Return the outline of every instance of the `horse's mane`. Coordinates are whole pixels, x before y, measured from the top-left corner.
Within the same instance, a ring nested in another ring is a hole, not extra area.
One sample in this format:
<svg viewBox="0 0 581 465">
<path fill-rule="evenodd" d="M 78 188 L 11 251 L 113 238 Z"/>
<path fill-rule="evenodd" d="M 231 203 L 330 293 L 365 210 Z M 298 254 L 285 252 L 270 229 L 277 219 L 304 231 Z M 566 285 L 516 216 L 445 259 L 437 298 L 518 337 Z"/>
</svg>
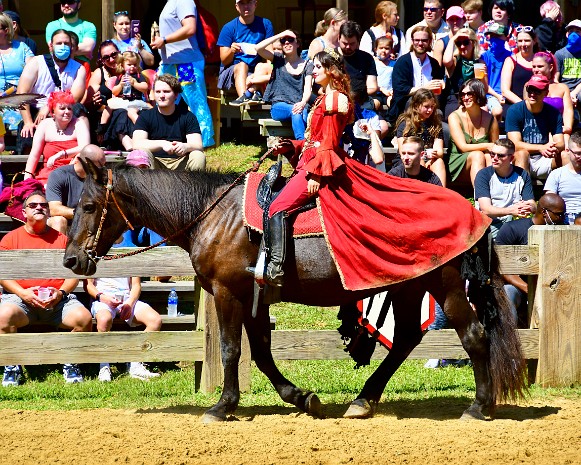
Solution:
<svg viewBox="0 0 581 465">
<path fill-rule="evenodd" d="M 127 185 L 128 191 L 141 196 L 147 195 L 149 202 L 144 202 L 136 196 L 133 202 L 142 217 L 155 219 L 169 231 L 174 230 L 177 225 L 183 222 L 189 222 L 205 209 L 207 205 L 219 195 L 217 191 L 228 186 L 238 177 L 238 173 L 228 172 L 224 173 L 212 170 L 202 171 L 144 170 L 121 163 L 115 167 L 114 173 L 123 179 Z"/>
</svg>

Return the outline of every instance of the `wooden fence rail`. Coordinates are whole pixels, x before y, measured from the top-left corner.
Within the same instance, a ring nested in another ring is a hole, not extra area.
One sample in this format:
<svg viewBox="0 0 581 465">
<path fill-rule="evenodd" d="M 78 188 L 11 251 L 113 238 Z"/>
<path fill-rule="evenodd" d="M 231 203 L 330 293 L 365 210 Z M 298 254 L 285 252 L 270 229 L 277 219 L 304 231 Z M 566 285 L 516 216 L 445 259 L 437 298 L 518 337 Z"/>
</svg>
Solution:
<svg viewBox="0 0 581 465">
<path fill-rule="evenodd" d="M 560 226 L 531 227 L 528 246 L 507 246 L 497 247 L 503 273 L 514 274 L 539 275 L 534 298 L 540 329 L 519 330 L 526 358 L 539 360 L 537 382 L 544 386 L 566 386 L 581 382 L 581 260 L 578 246 L 581 242 L 581 228 Z M 1 335 L 0 340 L 0 365 L 17 363 L 34 364 L 62 362 L 91 362 L 103 359 L 104 354 L 110 361 L 133 360 L 153 361 L 160 360 L 194 360 L 201 366 L 202 390 L 212 390 L 223 383 L 217 322 L 212 296 L 200 290 L 195 312 L 198 318 L 198 331 L 190 332 L 169 331 L 157 333 L 126 332 L 77 334 L 63 333 Z M 176 276 L 195 275 L 186 251 L 173 247 L 166 247 L 119 260 L 101 262 L 94 277 L 170 275 Z M 304 330 L 299 331 L 275 330 L 272 336 L 272 351 L 275 359 L 284 360 L 348 359 L 336 331 Z M 0 279 L 48 277 L 79 277 L 62 266 L 62 251 L 21 250 L 0 252 Z M 429 332 L 409 358 L 462 358 L 466 355 L 454 330 Z M 250 357 L 246 340 L 241 361 L 241 388 L 248 387 L 250 376 Z M 373 358 L 382 358 L 386 352 L 378 349 Z"/>
</svg>

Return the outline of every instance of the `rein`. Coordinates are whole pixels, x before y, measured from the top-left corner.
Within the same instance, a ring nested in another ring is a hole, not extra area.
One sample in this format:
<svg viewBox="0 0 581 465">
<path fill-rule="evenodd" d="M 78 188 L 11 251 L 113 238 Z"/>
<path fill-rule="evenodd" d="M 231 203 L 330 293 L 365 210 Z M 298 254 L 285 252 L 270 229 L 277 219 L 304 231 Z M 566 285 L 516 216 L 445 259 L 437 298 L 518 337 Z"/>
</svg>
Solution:
<svg viewBox="0 0 581 465">
<path fill-rule="evenodd" d="M 101 218 L 92 248 L 86 252 L 90 260 L 96 264 L 101 259 L 107 261 L 133 256 L 157 247 L 173 239 L 204 219 L 234 187 L 240 183 L 245 176 L 252 172 L 258 171 L 261 165 L 271 154 L 275 148 L 271 148 L 257 161 L 253 163 L 251 167 L 241 174 L 202 212 L 185 226 L 171 235 L 149 246 L 125 253 L 101 256 L 97 256 L 96 250 L 103 226 L 107 213 L 107 207 L 110 202 L 109 195 L 111 194 L 114 203 L 129 228 L 134 229 L 119 205 L 113 191 L 113 186 L 112 169 L 107 169 L 108 179 L 106 191 L 105 205 L 102 211 Z"/>
</svg>

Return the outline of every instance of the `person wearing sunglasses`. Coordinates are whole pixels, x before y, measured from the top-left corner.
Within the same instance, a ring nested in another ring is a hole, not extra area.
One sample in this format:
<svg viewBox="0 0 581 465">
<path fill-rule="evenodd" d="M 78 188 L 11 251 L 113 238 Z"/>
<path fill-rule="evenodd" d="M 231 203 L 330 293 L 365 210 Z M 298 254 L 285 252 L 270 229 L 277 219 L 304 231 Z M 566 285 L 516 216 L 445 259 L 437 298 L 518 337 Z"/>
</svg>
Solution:
<svg viewBox="0 0 581 465">
<path fill-rule="evenodd" d="M 505 45 L 506 49 L 516 54 L 518 52 L 517 37 L 517 33 L 516 28 L 520 27 L 520 24 L 511 19 L 515 11 L 515 5 L 514 0 L 492 0 L 489 6 L 489 12 L 492 19 L 481 25 L 478 29 L 477 34 L 479 38 L 481 49 L 485 51 L 489 49 L 490 43 L 487 33 L 490 26 L 494 23 L 499 23 L 505 27 L 505 34 L 507 38 Z"/>
<path fill-rule="evenodd" d="M 286 30 L 282 32 L 264 40 L 257 44 L 256 49 L 259 55 L 272 63 L 272 74 L 264 95 L 265 100 L 271 102 L 271 118 L 278 121 L 291 121 L 295 140 L 303 140 L 308 117 L 308 102 L 311 96 L 313 79 L 312 78 L 313 63 L 304 59 L 299 55 L 300 45 L 297 32 L 292 30 Z M 272 44 L 278 40 L 282 48 L 282 53 L 273 53 L 270 49 Z"/>
<path fill-rule="evenodd" d="M 0 333 L 16 333 L 17 329 L 28 325 L 33 322 L 41 322 L 55 327 L 67 329 L 76 332 L 89 332 L 92 328 L 91 313 L 71 293 L 80 281 L 74 278 L 64 279 L 42 278 L 38 279 L 14 280 L 6 279 L 0 281 L 3 291 L 0 306 Z M 8 233 L 0 242 L 0 250 L 37 249 L 54 249 L 61 250 L 66 247 L 67 237 L 48 226 L 49 207 L 45 194 L 41 191 L 34 191 L 25 198 L 22 211 L 25 221 L 24 225 Z M 4 366 L 3 386 L 18 386 L 22 381 L 22 367 L 18 365 Z M 77 365 L 65 364 L 63 371 L 65 383 L 82 383 L 83 378 Z"/>
<path fill-rule="evenodd" d="M 448 24 L 449 30 L 448 34 L 445 36 L 436 40 L 434 44 L 432 56 L 437 60 L 440 65 L 442 65 L 443 56 L 446 49 L 451 40 L 460 29 L 464 27 L 465 21 L 465 14 L 461 7 L 457 6 L 451 6 L 446 13 L 446 23 Z"/>
<path fill-rule="evenodd" d="M 569 161 L 569 163 L 551 172 L 548 177 L 544 187 L 545 192 L 549 192 L 557 194 L 561 196 L 565 202 L 567 213 L 566 223 L 571 224 L 575 223 L 575 218 L 581 211 L 581 131 L 575 131 L 570 137 L 566 151 Z"/>
<path fill-rule="evenodd" d="M 546 179 L 552 170 L 566 163 L 566 154 L 562 155 L 564 149 L 563 120 L 561 113 L 553 107 L 544 103 L 544 99 L 548 94 L 550 82 L 545 75 L 533 75 L 526 85 L 527 99 L 508 107 L 505 123 L 505 128 L 508 138 L 513 141 L 517 149 L 515 156 L 515 164 L 529 171 L 533 179 Z"/>
<path fill-rule="evenodd" d="M 419 26 L 428 26 L 432 32 L 432 43 L 435 43 L 439 39 L 446 36 L 449 32 L 449 26 L 443 18 L 444 12 L 445 11 L 443 3 L 441 0 L 425 0 L 423 7 L 423 20 L 407 29 L 405 39 L 405 44 L 411 44 L 412 38 L 412 33 L 415 28 Z"/>
</svg>

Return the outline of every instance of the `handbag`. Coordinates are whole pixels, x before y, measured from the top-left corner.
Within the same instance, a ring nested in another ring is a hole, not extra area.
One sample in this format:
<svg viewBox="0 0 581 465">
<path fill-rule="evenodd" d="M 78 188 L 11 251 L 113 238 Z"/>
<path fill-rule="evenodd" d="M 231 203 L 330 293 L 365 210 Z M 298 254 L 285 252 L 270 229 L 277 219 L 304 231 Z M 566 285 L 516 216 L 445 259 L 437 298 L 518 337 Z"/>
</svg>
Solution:
<svg viewBox="0 0 581 465">
<path fill-rule="evenodd" d="M 32 192 L 39 191 L 45 192 L 43 183 L 33 178 L 26 179 L 19 182 L 15 182 L 16 177 L 21 174 L 24 175 L 24 171 L 21 172 L 16 173 L 12 179 L 10 186 L 5 187 L 0 194 L 0 212 L 4 212 L 8 216 L 24 223 L 25 219 L 22 212 L 25 200 Z"/>
</svg>

